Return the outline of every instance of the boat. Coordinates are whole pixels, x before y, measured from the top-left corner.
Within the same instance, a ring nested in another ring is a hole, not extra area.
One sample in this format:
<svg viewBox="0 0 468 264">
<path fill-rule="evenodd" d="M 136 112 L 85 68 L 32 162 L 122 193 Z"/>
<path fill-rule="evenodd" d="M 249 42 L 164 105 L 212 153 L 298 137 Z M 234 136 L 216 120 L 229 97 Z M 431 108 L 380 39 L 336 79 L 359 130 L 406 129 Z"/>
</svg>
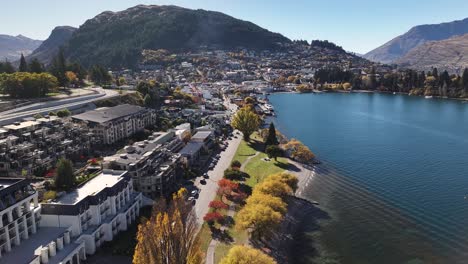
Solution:
<svg viewBox="0 0 468 264">
<path fill-rule="evenodd" d="M 429 99 L 433 98 L 433 96 L 425 96 L 425 99 Z"/>
<path fill-rule="evenodd" d="M 393 92 L 394 95 L 396 95 L 396 92 Z"/>
</svg>

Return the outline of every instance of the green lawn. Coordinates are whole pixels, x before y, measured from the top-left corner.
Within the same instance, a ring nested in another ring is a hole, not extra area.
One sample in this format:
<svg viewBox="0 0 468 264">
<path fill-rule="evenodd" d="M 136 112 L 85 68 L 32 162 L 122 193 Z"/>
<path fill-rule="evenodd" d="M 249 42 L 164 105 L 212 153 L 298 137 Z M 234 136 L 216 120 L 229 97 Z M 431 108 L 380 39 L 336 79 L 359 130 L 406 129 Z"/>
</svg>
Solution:
<svg viewBox="0 0 468 264">
<path fill-rule="evenodd" d="M 251 147 L 250 144 L 249 144 L 243 140 L 242 140 L 239 146 L 233 159 L 233 160 L 237 160 L 242 163 L 244 163 L 249 157 L 254 155 L 256 152 L 256 150 Z"/>
<path fill-rule="evenodd" d="M 287 158 L 279 158 L 276 162 L 273 158 L 269 161 L 264 161 L 263 159 L 269 157 L 263 152 L 258 154 L 258 155 L 251 159 L 245 167 L 245 172 L 249 174 L 250 178 L 247 179 L 246 184 L 252 187 L 269 175 L 277 173 L 282 172 L 287 169 L 288 163 Z"/>
</svg>

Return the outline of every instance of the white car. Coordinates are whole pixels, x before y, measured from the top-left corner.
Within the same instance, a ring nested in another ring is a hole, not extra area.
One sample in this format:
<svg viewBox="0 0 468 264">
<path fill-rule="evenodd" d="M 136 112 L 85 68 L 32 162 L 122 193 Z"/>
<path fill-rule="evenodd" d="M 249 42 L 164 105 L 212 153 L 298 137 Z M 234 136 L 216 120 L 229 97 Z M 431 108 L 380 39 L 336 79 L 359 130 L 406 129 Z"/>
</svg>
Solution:
<svg viewBox="0 0 468 264">
<path fill-rule="evenodd" d="M 191 190 L 191 195 L 195 195 L 199 193 L 198 192 L 197 190 L 193 190 L 192 192 Z"/>
</svg>

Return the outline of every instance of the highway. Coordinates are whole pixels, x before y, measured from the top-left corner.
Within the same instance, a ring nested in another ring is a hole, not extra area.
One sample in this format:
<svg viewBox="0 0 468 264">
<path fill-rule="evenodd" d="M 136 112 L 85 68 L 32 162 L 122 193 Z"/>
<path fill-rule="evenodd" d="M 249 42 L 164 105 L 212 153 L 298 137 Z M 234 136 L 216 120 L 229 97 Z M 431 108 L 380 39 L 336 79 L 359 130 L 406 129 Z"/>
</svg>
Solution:
<svg viewBox="0 0 468 264">
<path fill-rule="evenodd" d="M 98 93 L 95 94 L 87 95 L 83 96 L 50 101 L 44 102 L 36 103 L 11 110 L 0 112 L 0 125 L 6 125 L 18 121 L 20 121 L 24 118 L 36 115 L 37 114 L 46 114 L 52 111 L 57 111 L 66 108 L 70 110 L 76 109 L 94 101 L 99 100 L 110 98 L 118 96 L 118 92 L 114 90 L 109 90 L 98 87 L 96 88 L 89 88 Z"/>
</svg>

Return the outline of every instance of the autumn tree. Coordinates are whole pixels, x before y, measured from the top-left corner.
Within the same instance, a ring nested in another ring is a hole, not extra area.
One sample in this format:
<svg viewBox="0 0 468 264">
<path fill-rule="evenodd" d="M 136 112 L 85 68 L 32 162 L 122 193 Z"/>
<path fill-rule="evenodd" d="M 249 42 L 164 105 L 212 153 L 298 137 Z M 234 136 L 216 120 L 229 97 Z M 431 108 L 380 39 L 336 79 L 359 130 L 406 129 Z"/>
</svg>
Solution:
<svg viewBox="0 0 468 264">
<path fill-rule="evenodd" d="M 229 207 L 228 205 L 223 202 L 219 200 L 214 200 L 209 203 L 209 207 L 215 210 L 224 209 L 228 209 Z"/>
<path fill-rule="evenodd" d="M 67 83 L 72 84 L 76 84 L 78 81 L 77 75 L 74 72 L 70 71 L 66 71 L 65 74 L 67 81 Z"/>
<path fill-rule="evenodd" d="M 279 147 L 275 145 L 268 145 L 266 149 L 266 154 L 267 154 L 269 158 L 274 158 L 276 162 L 277 160 L 277 158 L 283 155 L 283 150 Z"/>
<path fill-rule="evenodd" d="M 281 181 L 268 180 L 264 180 L 264 181 L 260 183 L 255 187 L 255 191 L 256 191 L 278 197 L 282 197 L 282 198 L 287 196 L 293 194 L 293 189 L 287 184 Z"/>
<path fill-rule="evenodd" d="M 230 249 L 227 255 L 222 259 L 221 258 L 220 264 L 245 264 L 249 263 L 262 264 L 276 264 L 275 260 L 261 251 L 248 246 L 240 245 L 236 245 Z"/>
<path fill-rule="evenodd" d="M 246 201 L 247 204 L 260 204 L 272 208 L 273 210 L 282 214 L 285 214 L 287 210 L 286 205 L 286 203 L 279 197 L 278 197 L 260 192 L 254 192 Z"/>
<path fill-rule="evenodd" d="M 225 195 L 228 196 L 232 194 L 232 192 L 237 191 L 239 187 L 239 184 L 228 179 L 222 179 L 218 181 L 218 185 L 219 187 L 218 191 L 221 195 Z"/>
<path fill-rule="evenodd" d="M 253 238 L 259 239 L 263 236 L 269 231 L 273 230 L 282 222 L 283 216 L 281 213 L 274 210 L 270 207 L 266 205 L 262 204 L 247 204 L 238 212 L 236 220 L 236 228 L 243 230 L 250 229 Z"/>
<path fill-rule="evenodd" d="M 292 158 L 297 160 L 301 162 L 307 162 L 313 159 L 315 156 L 310 150 L 310 149 L 301 142 L 295 139 L 291 139 L 288 143 L 286 143 L 283 147 L 288 155 Z"/>
<path fill-rule="evenodd" d="M 260 124 L 260 120 L 259 116 L 255 113 L 248 107 L 244 107 L 237 111 L 237 112 L 234 116 L 231 123 L 234 128 L 237 129 L 243 133 L 244 139 L 245 141 L 249 141 L 250 139 L 251 134 L 257 130 L 259 128 Z"/>
<path fill-rule="evenodd" d="M 165 264 L 169 263 L 180 264 L 197 264 L 202 263 L 202 256 L 196 236 L 197 232 L 197 226 L 196 219 L 189 205 L 185 201 L 183 192 L 177 192 L 169 204 L 165 206 L 163 202 L 159 203 L 155 203 L 150 219 L 140 224 L 138 228 L 137 237 L 137 245 L 134 252 L 133 261 L 134 264 Z"/>
<path fill-rule="evenodd" d="M 247 97 L 244 99 L 244 103 L 248 105 L 252 105 L 256 102 L 255 101 L 252 97 Z"/>
<path fill-rule="evenodd" d="M 294 192 L 297 190 L 298 186 L 298 180 L 297 176 L 287 172 L 283 172 L 274 174 L 268 176 L 264 181 L 275 181 L 282 182 L 289 186 Z"/>
</svg>

